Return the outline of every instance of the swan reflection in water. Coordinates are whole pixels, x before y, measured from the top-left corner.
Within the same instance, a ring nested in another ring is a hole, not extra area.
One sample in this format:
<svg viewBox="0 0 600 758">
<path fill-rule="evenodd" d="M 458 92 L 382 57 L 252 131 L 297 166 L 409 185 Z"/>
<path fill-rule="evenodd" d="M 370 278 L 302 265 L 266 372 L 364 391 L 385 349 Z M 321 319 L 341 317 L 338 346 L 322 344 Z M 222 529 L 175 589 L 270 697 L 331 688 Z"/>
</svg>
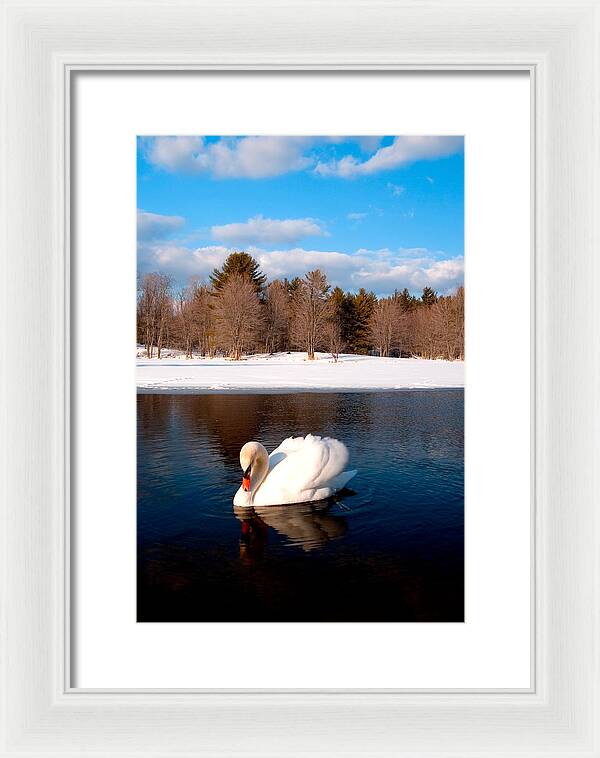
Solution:
<svg viewBox="0 0 600 758">
<path fill-rule="evenodd" d="M 329 513 L 333 501 L 329 500 L 315 503 L 304 503 L 291 505 L 256 507 L 234 507 L 234 514 L 241 523 L 240 554 L 241 559 L 251 559 L 258 558 L 263 554 L 268 541 L 269 527 L 286 539 L 288 544 L 299 546 L 306 552 L 321 549 L 330 541 L 341 537 L 347 532 L 347 521 L 345 517 Z"/>
</svg>

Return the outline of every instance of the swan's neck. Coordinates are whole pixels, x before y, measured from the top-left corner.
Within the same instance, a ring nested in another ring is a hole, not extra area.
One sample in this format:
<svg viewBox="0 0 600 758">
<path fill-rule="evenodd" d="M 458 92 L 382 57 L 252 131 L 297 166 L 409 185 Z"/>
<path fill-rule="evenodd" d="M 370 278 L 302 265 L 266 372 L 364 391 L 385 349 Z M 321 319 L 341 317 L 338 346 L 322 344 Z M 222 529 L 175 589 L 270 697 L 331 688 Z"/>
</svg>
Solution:
<svg viewBox="0 0 600 758">
<path fill-rule="evenodd" d="M 269 470 L 269 463 L 268 454 L 260 452 L 262 453 L 258 455 L 252 467 L 250 493 L 253 498 L 263 482 L 267 475 Z"/>
</svg>

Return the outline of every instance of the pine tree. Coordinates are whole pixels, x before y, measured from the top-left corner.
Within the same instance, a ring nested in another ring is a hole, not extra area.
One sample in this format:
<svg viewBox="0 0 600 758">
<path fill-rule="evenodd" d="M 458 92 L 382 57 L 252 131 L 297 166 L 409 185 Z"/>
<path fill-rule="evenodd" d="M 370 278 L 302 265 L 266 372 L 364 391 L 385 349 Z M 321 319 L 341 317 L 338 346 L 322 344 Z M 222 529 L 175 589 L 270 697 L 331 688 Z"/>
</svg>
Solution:
<svg viewBox="0 0 600 758">
<path fill-rule="evenodd" d="M 397 299 L 401 308 L 402 312 L 406 312 L 411 310 L 415 306 L 416 302 L 416 298 L 410 294 L 407 288 L 404 288 L 401 293 L 397 294 Z"/>
<path fill-rule="evenodd" d="M 438 294 L 430 287 L 428 286 L 423 289 L 421 300 L 422 304 L 426 306 L 430 306 L 436 303 L 438 299 Z"/>
<path fill-rule="evenodd" d="M 329 297 L 329 317 L 325 332 L 327 346 L 336 362 L 341 351 L 344 350 L 348 341 L 348 329 L 349 323 L 348 314 L 347 297 L 343 290 L 337 285 L 331 293 Z"/>
<path fill-rule="evenodd" d="M 350 342 L 352 346 L 353 352 L 361 354 L 368 354 L 373 345 L 369 324 L 373 311 L 377 302 L 377 298 L 373 292 L 367 292 L 363 287 L 354 295 L 348 295 L 352 303 L 352 320 L 350 330 Z"/>
<path fill-rule="evenodd" d="M 331 318 L 335 318 L 342 331 L 344 317 L 345 295 L 342 289 L 338 286 L 336 286 L 329 295 L 331 311 Z"/>
<path fill-rule="evenodd" d="M 290 297 L 294 296 L 302 285 L 302 279 L 296 275 L 292 280 L 284 279 L 284 283 L 287 288 Z"/>
<path fill-rule="evenodd" d="M 221 269 L 215 268 L 210 277 L 211 282 L 215 290 L 219 293 L 232 275 L 238 275 L 251 282 L 256 293 L 260 294 L 263 292 L 266 281 L 266 276 L 262 274 L 259 263 L 251 256 L 245 252 L 233 252 L 226 259 Z"/>
<path fill-rule="evenodd" d="M 345 295 L 342 289 L 337 285 L 331 292 L 330 296 L 333 306 L 337 312 L 341 312 L 345 299 Z"/>
</svg>

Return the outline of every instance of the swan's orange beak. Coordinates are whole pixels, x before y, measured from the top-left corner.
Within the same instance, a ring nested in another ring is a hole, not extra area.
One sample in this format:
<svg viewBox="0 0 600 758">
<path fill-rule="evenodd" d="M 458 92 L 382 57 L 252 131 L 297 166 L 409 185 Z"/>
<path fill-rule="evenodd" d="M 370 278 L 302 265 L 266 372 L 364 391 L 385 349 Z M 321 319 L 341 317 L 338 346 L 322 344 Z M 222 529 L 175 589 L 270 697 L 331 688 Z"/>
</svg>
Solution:
<svg viewBox="0 0 600 758">
<path fill-rule="evenodd" d="M 248 467 L 244 473 L 242 481 L 242 489 L 247 492 L 251 491 L 250 490 L 250 467 Z"/>
</svg>

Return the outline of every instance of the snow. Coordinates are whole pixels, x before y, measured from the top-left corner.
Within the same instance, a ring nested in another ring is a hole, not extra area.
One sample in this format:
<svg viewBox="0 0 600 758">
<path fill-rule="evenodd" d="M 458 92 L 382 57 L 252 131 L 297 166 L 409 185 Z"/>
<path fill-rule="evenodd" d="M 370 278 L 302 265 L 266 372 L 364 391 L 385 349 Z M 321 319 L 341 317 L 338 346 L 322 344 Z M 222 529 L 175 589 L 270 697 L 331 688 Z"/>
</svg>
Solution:
<svg viewBox="0 0 600 758">
<path fill-rule="evenodd" d="M 329 353 L 318 353 L 314 361 L 308 361 L 304 352 L 252 355 L 240 361 L 232 361 L 222 357 L 186 359 L 184 354 L 175 350 L 164 351 L 161 360 L 143 358 L 144 352 L 137 348 L 137 387 L 140 392 L 178 392 L 201 393 L 248 392 L 355 391 L 448 388 L 464 388 L 464 362 L 410 358 L 384 358 L 345 354 L 340 356 L 336 364 Z"/>
</svg>

